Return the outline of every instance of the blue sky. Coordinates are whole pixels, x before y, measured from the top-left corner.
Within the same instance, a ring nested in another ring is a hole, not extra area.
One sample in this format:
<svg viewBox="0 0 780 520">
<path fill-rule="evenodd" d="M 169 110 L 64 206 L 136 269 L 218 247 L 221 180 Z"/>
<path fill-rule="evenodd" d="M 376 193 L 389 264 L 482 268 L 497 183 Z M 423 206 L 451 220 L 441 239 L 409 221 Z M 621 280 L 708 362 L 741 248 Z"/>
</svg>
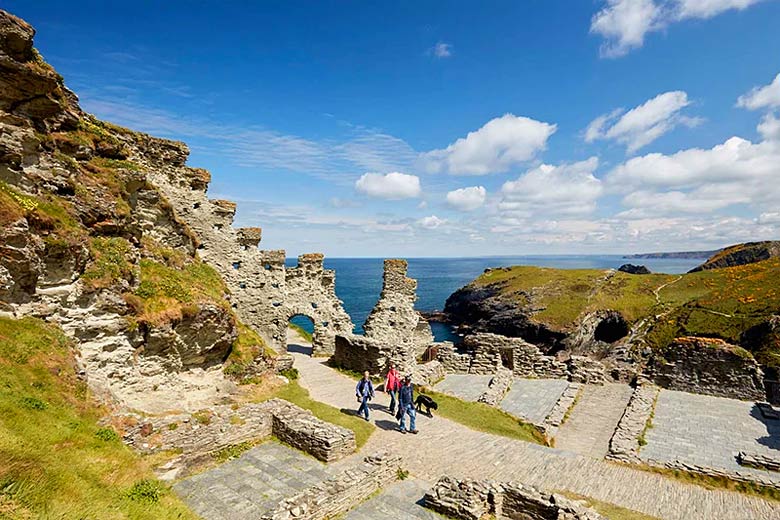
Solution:
<svg viewBox="0 0 780 520">
<path fill-rule="evenodd" d="M 470 256 L 508 254 L 593 253 L 699 249 L 780 235 L 780 0 L 610 0 L 355 2 L 25 2 L 0 0 L 0 5 L 37 27 L 36 45 L 80 97 L 83 108 L 102 118 L 156 135 L 187 141 L 192 151 L 189 164 L 212 170 L 211 196 L 239 201 L 236 224 L 264 227 L 263 248 L 285 248 L 290 255 L 317 250 L 332 256 Z"/>
</svg>

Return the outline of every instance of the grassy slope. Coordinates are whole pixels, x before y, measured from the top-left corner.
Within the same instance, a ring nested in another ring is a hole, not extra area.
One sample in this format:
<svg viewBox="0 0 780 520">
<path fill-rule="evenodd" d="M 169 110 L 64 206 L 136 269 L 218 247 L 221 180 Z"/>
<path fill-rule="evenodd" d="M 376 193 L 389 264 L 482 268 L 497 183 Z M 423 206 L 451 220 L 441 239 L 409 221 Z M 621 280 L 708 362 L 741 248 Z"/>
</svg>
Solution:
<svg viewBox="0 0 780 520">
<path fill-rule="evenodd" d="M 555 327 L 571 329 L 583 313 L 600 309 L 613 309 L 621 312 L 626 319 L 632 322 L 642 318 L 668 312 L 649 334 L 648 340 L 652 346 L 663 346 L 676 336 L 687 335 L 715 336 L 737 343 L 742 332 L 780 310 L 780 259 L 771 259 L 760 263 L 681 275 L 633 275 L 617 272 L 606 280 L 604 270 L 568 270 L 520 266 L 505 270 L 494 270 L 479 277 L 474 283 L 479 286 L 494 285 L 499 288 L 501 297 L 522 305 L 526 303 L 517 291 L 532 293 L 536 308 L 544 308 L 533 315 L 536 320 Z M 769 353 L 757 353 L 762 362 L 769 363 Z M 660 304 L 656 302 L 654 291 L 658 291 Z"/>
<path fill-rule="evenodd" d="M 544 437 L 533 425 L 520 421 L 515 417 L 495 407 L 482 403 L 464 401 L 455 397 L 424 388 L 420 392 L 432 397 L 438 405 L 436 414 L 478 431 L 533 443 L 547 445 L 547 441 Z"/>
<path fill-rule="evenodd" d="M 74 359 L 67 340 L 57 329 L 32 319 L 14 320 L 0 317 L 0 518 L 98 518 L 102 519 L 145 518 L 196 518 L 176 497 L 157 482 L 144 462 L 110 432 L 102 431 L 105 441 L 96 435 L 102 430 L 97 423 L 102 411 L 90 399 L 85 384 L 76 378 Z M 160 492 L 158 500 L 142 499 L 141 495 L 151 496 Z"/>
<path fill-rule="evenodd" d="M 650 516 L 636 511 L 625 508 L 574 493 L 566 491 L 560 491 L 560 494 L 565 496 L 570 499 L 584 502 L 586 506 L 595 510 L 603 516 L 610 520 L 660 520 L 655 517 Z"/>
</svg>

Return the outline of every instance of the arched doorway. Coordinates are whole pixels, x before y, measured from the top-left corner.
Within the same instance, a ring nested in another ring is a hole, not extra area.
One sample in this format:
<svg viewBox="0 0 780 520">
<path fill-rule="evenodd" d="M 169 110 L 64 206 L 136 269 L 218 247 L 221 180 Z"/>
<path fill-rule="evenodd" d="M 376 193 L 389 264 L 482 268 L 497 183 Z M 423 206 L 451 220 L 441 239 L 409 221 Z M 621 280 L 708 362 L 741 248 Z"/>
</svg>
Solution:
<svg viewBox="0 0 780 520">
<path fill-rule="evenodd" d="M 303 314 L 294 314 L 288 319 L 287 344 L 287 352 L 295 352 L 312 355 L 313 351 L 312 346 L 315 326 L 313 318 Z"/>
</svg>

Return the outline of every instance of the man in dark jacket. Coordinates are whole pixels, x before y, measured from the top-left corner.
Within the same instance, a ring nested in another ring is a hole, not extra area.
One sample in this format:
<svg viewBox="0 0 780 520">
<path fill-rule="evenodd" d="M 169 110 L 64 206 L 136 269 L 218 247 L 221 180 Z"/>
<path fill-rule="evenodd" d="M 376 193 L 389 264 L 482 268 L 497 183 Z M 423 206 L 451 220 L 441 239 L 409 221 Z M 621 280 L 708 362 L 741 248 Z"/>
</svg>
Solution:
<svg viewBox="0 0 780 520">
<path fill-rule="evenodd" d="M 368 371 L 365 371 L 363 377 L 358 383 L 356 389 L 356 395 L 357 399 L 361 404 L 358 410 L 358 415 L 364 415 L 364 420 L 369 421 L 369 410 L 368 403 L 374 396 L 374 388 L 370 379 L 370 375 Z"/>
<path fill-rule="evenodd" d="M 408 374 L 404 379 L 399 392 L 399 408 L 400 420 L 399 431 L 406 433 L 407 431 L 405 427 L 405 416 L 409 414 L 410 420 L 410 427 L 408 431 L 416 435 L 418 431 L 416 428 L 416 412 L 414 404 L 413 391 L 413 386 L 411 382 L 411 378 Z"/>
</svg>

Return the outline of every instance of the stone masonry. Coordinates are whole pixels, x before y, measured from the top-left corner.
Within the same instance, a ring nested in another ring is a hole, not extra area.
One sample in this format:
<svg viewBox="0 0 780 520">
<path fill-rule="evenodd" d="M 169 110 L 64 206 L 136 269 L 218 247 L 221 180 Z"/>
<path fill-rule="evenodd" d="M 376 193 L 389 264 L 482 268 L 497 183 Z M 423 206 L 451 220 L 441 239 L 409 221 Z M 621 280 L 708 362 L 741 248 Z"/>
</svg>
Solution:
<svg viewBox="0 0 780 520">
<path fill-rule="evenodd" d="M 388 259 L 384 261 L 383 286 L 380 298 L 363 325 L 364 335 L 368 338 L 378 340 L 386 343 L 401 344 L 410 350 L 414 357 L 420 356 L 433 341 L 433 337 L 430 326 L 427 321 L 414 307 L 417 297 L 416 293 L 417 281 L 406 276 L 408 264 L 406 260 L 398 259 Z"/>
<path fill-rule="evenodd" d="M 320 420 L 309 411 L 281 399 L 272 399 L 258 404 L 249 404 L 238 407 L 223 405 L 192 414 L 165 415 L 147 418 L 133 415 L 123 415 L 120 421 L 126 425 L 124 442 L 142 453 L 155 453 L 174 450 L 181 453 L 180 457 L 161 468 L 172 478 L 181 476 L 182 471 L 204 459 L 208 455 L 224 448 L 245 442 L 261 440 L 274 435 L 280 440 L 326 462 L 335 461 L 354 452 L 356 448 L 354 431 Z"/>
<path fill-rule="evenodd" d="M 621 419 L 610 441 L 609 452 L 605 458 L 621 462 L 634 463 L 640 463 L 639 453 L 640 445 L 639 440 L 653 412 L 654 405 L 660 389 L 654 385 L 645 383 L 637 386 Z"/>
<path fill-rule="evenodd" d="M 673 390 L 744 400 L 764 400 L 763 374 L 758 363 L 748 351 L 719 339 L 694 337 L 683 337 L 677 339 L 654 356 L 649 366 L 654 382 L 659 386 Z"/>
<path fill-rule="evenodd" d="M 387 484 L 395 480 L 401 467 L 401 457 L 380 453 L 365 458 L 363 462 L 348 468 L 341 473 L 309 488 L 294 496 L 284 500 L 275 508 L 262 516 L 260 520 L 322 520 L 338 517 L 368 498 Z"/>
<path fill-rule="evenodd" d="M 416 293 L 417 281 L 406 276 L 407 268 L 407 260 L 389 259 L 384 262 L 383 288 L 379 300 L 368 317 L 363 327 L 365 335 L 340 334 L 336 337 L 333 361 L 337 366 L 361 372 L 368 370 L 372 374 L 384 374 L 393 362 L 402 373 L 417 372 L 417 359 L 433 342 L 433 336 L 429 324 L 413 306 L 417 298 Z"/>
<path fill-rule="evenodd" d="M 545 493 L 533 487 L 517 483 L 498 483 L 489 481 L 460 480 L 444 475 L 425 496 L 424 501 L 426 506 L 450 518 L 468 520 L 480 520 L 488 517 L 529 520 L 606 520 L 594 510 L 579 505 L 559 495 Z"/>
<path fill-rule="evenodd" d="M 233 296 L 232 305 L 243 322 L 257 331 L 275 350 L 282 351 L 286 348 L 286 331 L 289 319 L 297 314 L 309 317 L 314 322 L 313 349 L 314 354 L 330 354 L 334 351 L 335 334 L 350 334 L 354 327 L 335 292 L 335 271 L 323 269 L 323 255 L 318 253 L 299 255 L 297 267 L 286 268 L 284 250 L 262 251 L 257 248 L 263 234 L 260 228 L 254 227 L 234 229 L 232 225 L 236 209 L 235 202 L 208 199 L 206 192 L 210 176 L 207 171 L 185 166 L 188 150 L 185 144 L 158 140 L 172 149 L 167 162 L 154 168 L 149 175 L 150 179 L 166 196 L 178 217 L 192 229 L 197 238 L 199 255 L 218 270 L 225 280 Z"/>
<path fill-rule="evenodd" d="M 572 356 L 566 360 L 560 360 L 556 357 L 543 355 L 536 346 L 520 338 L 513 338 L 491 333 L 476 333 L 465 337 L 461 353 L 450 343 L 443 343 L 439 346 L 437 358 L 444 366 L 447 373 L 496 374 L 501 366 L 512 371 L 514 377 L 566 379 L 580 383 L 603 384 L 605 377 L 605 370 L 603 364 L 583 356 Z"/>
</svg>

